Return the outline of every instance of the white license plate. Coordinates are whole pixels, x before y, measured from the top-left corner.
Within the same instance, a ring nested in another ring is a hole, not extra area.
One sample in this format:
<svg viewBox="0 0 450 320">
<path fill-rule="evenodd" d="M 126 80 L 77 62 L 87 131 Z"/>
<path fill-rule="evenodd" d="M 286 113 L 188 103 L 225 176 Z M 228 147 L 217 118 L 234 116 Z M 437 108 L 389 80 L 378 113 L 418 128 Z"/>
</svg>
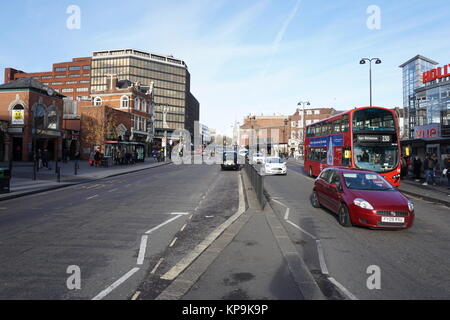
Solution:
<svg viewBox="0 0 450 320">
<path fill-rule="evenodd" d="M 395 217 L 382 217 L 382 222 L 391 223 L 403 223 L 405 222 L 405 218 Z"/>
</svg>

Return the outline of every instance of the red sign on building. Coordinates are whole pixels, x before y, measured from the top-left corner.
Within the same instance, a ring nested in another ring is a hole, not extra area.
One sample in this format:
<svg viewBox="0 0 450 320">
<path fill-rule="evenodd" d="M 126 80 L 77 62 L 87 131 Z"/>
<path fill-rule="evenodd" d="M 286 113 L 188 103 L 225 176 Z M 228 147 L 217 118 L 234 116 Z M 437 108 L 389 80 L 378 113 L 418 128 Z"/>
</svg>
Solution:
<svg viewBox="0 0 450 320">
<path fill-rule="evenodd" d="M 448 65 L 443 66 L 445 67 L 440 67 L 433 69 L 430 70 L 423 73 L 422 81 L 423 83 L 427 83 L 437 79 L 441 79 L 450 76 L 450 64 Z"/>
</svg>

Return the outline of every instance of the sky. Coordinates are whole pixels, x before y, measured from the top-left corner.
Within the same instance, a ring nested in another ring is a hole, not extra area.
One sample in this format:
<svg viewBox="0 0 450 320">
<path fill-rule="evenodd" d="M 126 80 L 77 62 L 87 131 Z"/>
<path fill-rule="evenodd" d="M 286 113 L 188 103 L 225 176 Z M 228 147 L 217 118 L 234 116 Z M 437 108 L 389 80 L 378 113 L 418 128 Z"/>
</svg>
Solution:
<svg viewBox="0 0 450 320">
<path fill-rule="evenodd" d="M 450 7 L 447 0 L 253 0 L 69 0 L 17 0 L 4 2 L 0 15 L 0 69 L 11 67 L 28 72 L 50 71 L 53 63 L 69 61 L 75 57 L 91 56 L 93 51 L 113 49 L 132 48 L 160 54 L 170 54 L 185 61 L 191 74 L 191 91 L 200 102 L 200 122 L 222 133 L 231 134 L 234 121 L 243 122 L 243 118 L 250 114 L 294 114 L 298 101 L 309 101 L 312 107 L 331 107 L 342 110 L 369 105 L 369 65 L 359 65 L 360 58 L 378 57 L 383 64 L 373 65 L 373 105 L 389 107 L 402 107 L 402 74 L 399 65 L 418 54 L 423 55 L 442 64 L 450 64 L 450 42 L 447 37 L 450 26 Z M 80 7 L 80 29 L 66 28 L 71 14 L 66 11 L 71 4 Z M 379 9 L 379 20 L 374 20 L 373 11 L 368 11 L 372 5 Z M 379 28 L 368 27 L 367 21 L 378 23 Z"/>
</svg>

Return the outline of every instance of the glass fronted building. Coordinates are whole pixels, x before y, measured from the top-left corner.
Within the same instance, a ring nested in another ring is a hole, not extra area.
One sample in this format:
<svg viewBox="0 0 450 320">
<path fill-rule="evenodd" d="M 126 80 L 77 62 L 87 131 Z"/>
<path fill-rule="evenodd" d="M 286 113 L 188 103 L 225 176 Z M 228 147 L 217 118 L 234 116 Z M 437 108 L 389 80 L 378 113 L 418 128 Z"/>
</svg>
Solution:
<svg viewBox="0 0 450 320">
<path fill-rule="evenodd" d="M 98 51 L 93 53 L 92 62 L 91 91 L 94 96 L 95 92 L 105 90 L 108 76 L 113 75 L 117 75 L 120 80 L 128 80 L 134 83 L 138 83 L 149 86 L 153 81 L 154 87 L 154 97 L 156 121 L 155 122 L 155 136 L 160 138 L 164 136 L 164 133 L 167 129 L 169 137 L 175 129 L 187 129 L 191 126 L 186 122 L 186 114 L 189 108 L 188 101 L 190 93 L 190 75 L 187 67 L 184 61 L 168 56 L 159 55 L 131 49 L 124 49 L 122 50 Z M 164 120 L 163 110 L 168 111 Z M 166 119 L 167 126 L 163 126 Z"/>
<path fill-rule="evenodd" d="M 442 67 L 439 67 L 437 62 L 419 55 L 399 66 L 403 69 L 403 80 L 405 124 L 409 133 L 408 138 L 402 141 L 403 151 L 404 155 L 417 155 L 423 160 L 426 154 L 437 154 L 441 166 L 446 156 L 450 154 L 450 64 Z"/>
<path fill-rule="evenodd" d="M 416 94 L 415 90 L 423 86 L 422 77 L 423 72 L 430 70 L 439 63 L 420 55 L 418 55 L 399 66 L 402 70 L 403 74 L 403 107 L 405 111 L 405 115 L 404 129 L 410 139 L 413 135 L 413 129 L 416 124 Z"/>
</svg>

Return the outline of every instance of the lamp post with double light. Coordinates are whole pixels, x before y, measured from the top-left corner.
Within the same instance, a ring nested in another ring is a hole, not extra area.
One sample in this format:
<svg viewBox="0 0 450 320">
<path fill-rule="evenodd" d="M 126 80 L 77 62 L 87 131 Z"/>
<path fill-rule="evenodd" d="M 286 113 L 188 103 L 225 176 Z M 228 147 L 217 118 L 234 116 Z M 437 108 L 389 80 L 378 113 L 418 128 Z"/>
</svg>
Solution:
<svg viewBox="0 0 450 320">
<path fill-rule="evenodd" d="M 377 58 L 363 58 L 360 60 L 360 64 L 366 64 L 366 62 L 369 62 L 369 70 L 370 88 L 370 106 L 372 106 L 372 62 L 375 61 L 375 64 L 380 64 L 382 63 L 381 59 Z"/>
</svg>

